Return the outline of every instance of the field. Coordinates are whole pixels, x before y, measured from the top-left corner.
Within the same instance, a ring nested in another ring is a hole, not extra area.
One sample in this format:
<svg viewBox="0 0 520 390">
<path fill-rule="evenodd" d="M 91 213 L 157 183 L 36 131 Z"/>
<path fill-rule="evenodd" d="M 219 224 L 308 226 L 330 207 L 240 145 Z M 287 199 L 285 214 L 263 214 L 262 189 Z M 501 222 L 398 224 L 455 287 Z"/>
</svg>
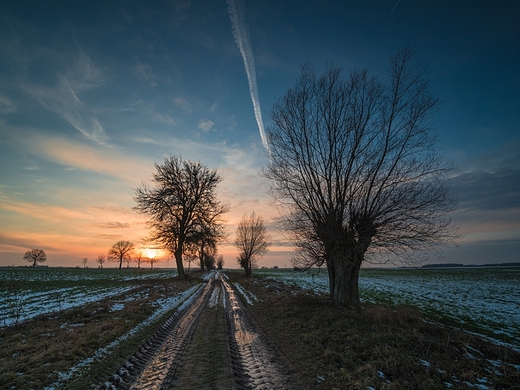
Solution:
<svg viewBox="0 0 520 390">
<path fill-rule="evenodd" d="M 520 268 L 459 268 L 457 269 L 366 269 L 361 271 L 359 283 L 361 301 L 392 306 L 407 305 L 418 309 L 432 319 L 444 320 L 455 327 L 480 334 L 490 338 L 497 342 L 504 342 L 520 349 Z M 326 271 L 297 272 L 287 272 L 276 270 L 258 270 L 262 275 L 324 293 L 328 293 L 328 281 Z"/>
<path fill-rule="evenodd" d="M 255 271 L 252 278 L 244 278 L 241 271 L 227 271 L 229 282 L 264 330 L 296 369 L 309 388 L 329 389 L 334 388 L 470 388 L 491 389 L 520 387 L 520 300 L 518 284 L 520 269 L 441 269 L 363 270 L 359 281 L 364 310 L 356 314 L 330 304 L 326 297 L 327 277 L 323 271 L 303 272 L 263 269 Z M 194 274 L 190 280 L 179 280 L 173 270 L 58 269 L 0 268 L 0 340 L 4 347 L 0 355 L 0 383 L 13 389 L 40 388 L 50 390 L 66 388 L 87 389 L 114 374 L 129 356 L 174 313 L 193 304 L 196 295 L 206 283 L 209 274 Z M 195 336 L 180 363 L 182 374 L 178 373 L 177 380 L 188 380 L 191 372 L 198 372 L 210 381 L 229 381 L 232 376 L 224 359 L 225 344 L 210 335 L 218 330 L 224 336 L 226 332 L 223 313 L 213 315 L 204 308 L 199 327 L 194 325 Z M 219 295 L 212 294 L 206 307 L 215 307 Z M 201 369 L 197 363 L 202 359 L 210 369 Z M 191 388 L 189 382 L 179 383 L 180 388 Z M 221 351 L 217 358 L 209 351 Z M 224 302 L 220 310 L 227 310 Z"/>
</svg>

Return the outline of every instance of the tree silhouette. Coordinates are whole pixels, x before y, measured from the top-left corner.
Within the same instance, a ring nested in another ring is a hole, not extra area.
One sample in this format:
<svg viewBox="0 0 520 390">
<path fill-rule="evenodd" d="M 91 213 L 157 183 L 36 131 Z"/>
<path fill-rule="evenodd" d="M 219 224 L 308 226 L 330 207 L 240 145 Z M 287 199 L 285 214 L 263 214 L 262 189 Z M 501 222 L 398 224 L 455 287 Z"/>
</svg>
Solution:
<svg viewBox="0 0 520 390">
<path fill-rule="evenodd" d="M 31 249 L 33 250 L 28 250 L 24 255 L 23 259 L 28 262 L 32 263 L 32 266 L 35 267 L 37 266 L 37 263 L 42 263 L 46 261 L 47 260 L 46 255 L 44 251 L 40 249 Z"/>
<path fill-rule="evenodd" d="M 445 182 L 452 165 L 436 153 L 432 125 L 428 118 L 438 107 L 438 100 L 429 90 L 429 84 L 422 69 L 416 64 L 413 51 L 405 48 L 392 57 L 389 82 L 381 81 L 366 70 L 353 71 L 346 80 L 339 69 L 331 66 L 321 75 L 309 65 L 304 66 L 298 80 L 271 109 L 272 126 L 269 131 L 270 161 L 263 174 L 273 180 L 272 195 L 287 211 L 281 219 L 282 225 L 296 244 L 299 255 L 296 260 L 304 263 L 306 267 L 325 263 L 328 269 L 330 294 L 333 299 L 346 306 L 359 307 L 358 277 L 361 264 L 366 260 L 383 262 L 395 258 L 408 262 L 410 252 L 435 250 L 437 245 L 455 237 L 449 214 L 455 207 L 454 196 Z"/>
<path fill-rule="evenodd" d="M 119 269 L 123 268 L 122 267 L 123 261 L 130 259 L 132 254 L 134 250 L 134 245 L 131 241 L 122 240 L 117 242 L 112 246 L 108 252 L 108 260 L 120 263 L 119 264 Z"/>
<path fill-rule="evenodd" d="M 246 276 L 248 277 L 252 274 L 252 269 L 257 267 L 257 259 L 266 253 L 270 244 L 269 239 L 262 217 L 258 216 L 254 212 L 248 216 L 244 215 L 236 230 L 235 244 L 239 250 L 239 254 L 237 260 L 239 264 L 245 271 Z"/>
<path fill-rule="evenodd" d="M 152 179 L 154 186 L 150 187 L 144 183 L 137 189 L 135 199 L 137 203 L 136 211 L 149 215 L 148 226 L 151 231 L 146 241 L 159 245 L 174 255 L 179 276 L 184 279 L 183 257 L 189 244 L 197 241 L 196 236 L 206 227 L 213 228 L 215 224 L 219 222 L 219 217 L 226 212 L 227 208 L 218 201 L 216 195 L 217 186 L 222 180 L 221 175 L 215 170 L 211 170 L 199 163 L 195 163 L 178 157 L 165 158 L 164 165 L 154 164 L 157 170 Z"/>
</svg>

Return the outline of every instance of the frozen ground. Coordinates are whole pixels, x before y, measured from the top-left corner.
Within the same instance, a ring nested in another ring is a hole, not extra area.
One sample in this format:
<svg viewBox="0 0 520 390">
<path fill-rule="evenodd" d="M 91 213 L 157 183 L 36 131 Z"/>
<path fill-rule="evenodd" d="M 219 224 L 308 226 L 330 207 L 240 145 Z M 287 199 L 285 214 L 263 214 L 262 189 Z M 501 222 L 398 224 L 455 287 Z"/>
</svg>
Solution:
<svg viewBox="0 0 520 390">
<path fill-rule="evenodd" d="M 127 292 L 136 287 L 125 283 L 134 279 L 164 278 L 176 276 L 176 272 L 159 270 L 155 271 L 120 270 L 108 269 L 104 270 L 90 269 L 54 269 L 0 268 L 0 327 L 7 326 L 32 318 L 38 315 L 50 313 L 76 307 Z"/>
<path fill-rule="evenodd" d="M 362 270 L 359 282 L 361 299 L 366 302 L 383 303 L 394 305 L 405 304 L 417 307 L 434 318 L 448 318 L 464 329 L 476 331 L 499 342 L 505 340 L 518 348 L 520 344 L 520 268 L 462 268 L 458 269 L 406 269 L 384 270 Z M 323 293 L 328 293 L 328 279 L 326 271 L 297 272 L 289 271 L 258 270 L 268 276 Z"/>
</svg>

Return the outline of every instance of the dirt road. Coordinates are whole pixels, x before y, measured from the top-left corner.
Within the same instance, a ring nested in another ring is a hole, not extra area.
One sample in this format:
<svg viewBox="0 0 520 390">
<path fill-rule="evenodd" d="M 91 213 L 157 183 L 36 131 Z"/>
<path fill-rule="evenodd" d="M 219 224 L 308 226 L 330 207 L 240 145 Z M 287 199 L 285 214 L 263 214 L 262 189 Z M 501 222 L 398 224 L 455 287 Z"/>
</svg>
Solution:
<svg viewBox="0 0 520 390">
<path fill-rule="evenodd" d="M 235 287 L 219 272 L 213 272 L 210 276 L 161 328 L 156 331 L 128 360 L 123 367 L 99 388 L 104 389 L 254 389 L 302 389 L 301 385 L 281 354 L 268 338 L 254 319 L 240 298 Z"/>
</svg>

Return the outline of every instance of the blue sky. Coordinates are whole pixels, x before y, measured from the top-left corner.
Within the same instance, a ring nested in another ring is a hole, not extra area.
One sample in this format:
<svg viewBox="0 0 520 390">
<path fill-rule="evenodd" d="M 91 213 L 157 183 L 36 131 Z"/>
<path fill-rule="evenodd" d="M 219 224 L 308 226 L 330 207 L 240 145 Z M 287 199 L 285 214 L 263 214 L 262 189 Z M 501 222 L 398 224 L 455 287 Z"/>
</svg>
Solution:
<svg viewBox="0 0 520 390">
<path fill-rule="evenodd" d="M 516 1 L 250 1 L 140 1 L 35 2 L 21 1 L 0 3 L 0 265 L 23 264 L 23 252 L 34 247 L 46 250 L 49 265 L 79 265 L 84 256 L 95 266 L 94 259 L 118 240 L 127 239 L 137 243 L 145 233 L 144 218 L 133 211 L 133 189 L 151 178 L 155 162 L 161 163 L 167 155 L 177 155 L 218 168 L 225 178 L 220 187 L 220 198 L 229 205 L 228 230 L 232 235 L 242 215 L 254 211 L 265 218 L 275 243 L 260 265 L 289 265 L 290 249 L 271 220 L 277 213 L 267 194 L 268 183 L 258 172 L 267 162 L 250 93 L 251 68 L 254 64 L 258 101 L 254 104 L 267 129 L 271 104 L 295 81 L 302 64 L 308 62 L 321 69 L 332 62 L 346 70 L 365 67 L 384 78 L 389 56 L 406 45 L 414 47 L 419 61 L 427 67 L 433 90 L 443 102 L 435 116 L 439 138 L 438 149 L 458 165 L 451 181 L 459 196 L 459 206 L 453 217 L 463 236 L 456 247 L 446 247 L 442 259 L 431 258 L 430 262 L 485 263 L 520 261 L 520 40 L 520 4 Z M 245 41 L 249 64 L 249 80 L 228 5 L 240 8 L 239 38 Z M 236 251 L 230 243 L 220 249 L 228 266 L 235 265 Z"/>
</svg>

